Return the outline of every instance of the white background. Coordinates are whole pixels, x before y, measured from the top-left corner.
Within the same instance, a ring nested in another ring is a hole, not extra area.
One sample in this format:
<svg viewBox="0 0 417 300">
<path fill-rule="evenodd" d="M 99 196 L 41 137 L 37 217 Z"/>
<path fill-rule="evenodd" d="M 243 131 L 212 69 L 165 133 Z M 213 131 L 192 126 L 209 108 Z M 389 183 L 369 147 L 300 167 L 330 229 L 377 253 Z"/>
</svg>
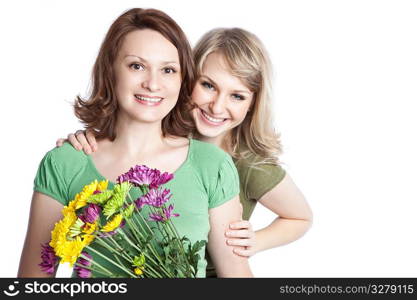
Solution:
<svg viewBox="0 0 417 300">
<path fill-rule="evenodd" d="M 70 104 L 78 93 L 85 96 L 92 66 L 101 42 L 110 24 L 126 9 L 139 6 L 162 9 L 177 21 L 194 44 L 201 35 L 211 28 L 237 26 L 252 31 L 262 39 L 270 53 L 275 71 L 274 85 L 276 126 L 282 134 L 285 153 L 282 158 L 289 173 L 304 193 L 314 212 L 315 220 L 312 228 L 302 239 L 289 245 L 256 254 L 250 261 L 254 274 L 260 277 L 360 277 L 417 276 L 417 217 L 416 171 L 417 167 L 416 119 L 417 83 L 417 6 L 415 1 L 213 1 L 183 1 L 177 0 L 155 1 L 68 1 L 1 1 L 0 8 L 1 162 L 1 258 L 0 277 L 15 277 L 25 233 L 35 173 L 42 156 L 55 145 L 55 140 L 81 127 L 72 112 Z M 252 219 L 255 229 L 266 225 L 273 220 L 273 214 L 258 206 Z M 67 274 L 62 268 L 60 276 Z"/>
</svg>

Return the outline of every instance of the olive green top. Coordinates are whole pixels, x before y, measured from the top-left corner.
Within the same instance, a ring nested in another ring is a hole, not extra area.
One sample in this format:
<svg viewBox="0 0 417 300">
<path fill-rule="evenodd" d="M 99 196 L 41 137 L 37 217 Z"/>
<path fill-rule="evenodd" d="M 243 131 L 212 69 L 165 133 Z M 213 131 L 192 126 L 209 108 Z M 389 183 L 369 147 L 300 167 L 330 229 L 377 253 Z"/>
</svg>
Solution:
<svg viewBox="0 0 417 300">
<path fill-rule="evenodd" d="M 273 188 L 281 182 L 285 175 L 285 170 L 279 165 L 260 163 L 261 159 L 259 156 L 253 154 L 247 158 L 238 160 L 233 159 L 239 174 L 240 184 L 240 198 L 243 208 L 243 219 L 248 221 L 252 214 L 258 200 Z M 216 277 L 216 272 L 207 251 L 206 254 L 207 263 L 206 277 Z"/>
</svg>

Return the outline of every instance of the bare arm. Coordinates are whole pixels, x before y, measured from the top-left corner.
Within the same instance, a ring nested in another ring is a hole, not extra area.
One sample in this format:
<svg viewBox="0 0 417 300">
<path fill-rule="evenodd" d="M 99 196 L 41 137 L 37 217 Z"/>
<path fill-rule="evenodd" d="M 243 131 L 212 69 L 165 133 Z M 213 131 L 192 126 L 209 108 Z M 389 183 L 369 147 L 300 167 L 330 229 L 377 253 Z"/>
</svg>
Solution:
<svg viewBox="0 0 417 300">
<path fill-rule="evenodd" d="M 264 228 L 256 231 L 256 242 L 254 251 L 257 252 L 287 244 L 296 240 L 303 236 L 312 225 L 313 215 L 311 210 L 302 193 L 287 173 L 282 181 L 270 191 L 263 196 L 259 201 L 264 206 L 279 216 L 271 224 Z"/>
<path fill-rule="evenodd" d="M 41 261 L 41 244 L 49 242 L 51 237 L 51 231 L 53 230 L 54 224 L 62 218 L 61 211 L 64 206 L 54 199 L 39 192 L 33 192 L 29 221 L 25 240 L 21 256 L 18 273 L 17 277 L 52 277 L 55 275 L 49 275 L 41 271 L 40 267 L 38 265 Z"/>
<path fill-rule="evenodd" d="M 215 208 L 209 210 L 211 230 L 209 234 L 208 249 L 219 277 L 253 277 L 251 270 L 250 270 L 247 258 L 234 254 L 233 249 L 226 244 L 225 232 L 231 222 L 237 221 L 241 220 L 241 206 L 238 195 L 235 198 Z"/>
</svg>

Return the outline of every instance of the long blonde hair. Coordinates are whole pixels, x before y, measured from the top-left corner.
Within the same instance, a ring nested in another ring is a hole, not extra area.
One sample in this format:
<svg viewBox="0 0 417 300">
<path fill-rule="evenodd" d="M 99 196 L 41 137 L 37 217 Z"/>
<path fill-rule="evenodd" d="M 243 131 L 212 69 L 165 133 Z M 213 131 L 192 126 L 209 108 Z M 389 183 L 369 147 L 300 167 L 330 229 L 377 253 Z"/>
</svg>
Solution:
<svg viewBox="0 0 417 300">
<path fill-rule="evenodd" d="M 244 121 L 233 129 L 228 141 L 230 143 L 232 151 L 231 155 L 238 160 L 247 158 L 254 154 L 258 156 L 257 163 L 264 163 L 279 164 L 278 156 L 282 153 L 282 149 L 279 133 L 275 132 L 273 124 L 272 109 L 272 90 L 271 83 L 272 79 L 270 59 L 261 41 L 253 34 L 241 28 L 217 28 L 208 32 L 202 37 L 194 48 L 194 59 L 198 77 L 202 72 L 203 65 L 208 55 L 214 52 L 222 54 L 232 74 L 240 79 L 254 94 L 253 102 Z"/>
</svg>

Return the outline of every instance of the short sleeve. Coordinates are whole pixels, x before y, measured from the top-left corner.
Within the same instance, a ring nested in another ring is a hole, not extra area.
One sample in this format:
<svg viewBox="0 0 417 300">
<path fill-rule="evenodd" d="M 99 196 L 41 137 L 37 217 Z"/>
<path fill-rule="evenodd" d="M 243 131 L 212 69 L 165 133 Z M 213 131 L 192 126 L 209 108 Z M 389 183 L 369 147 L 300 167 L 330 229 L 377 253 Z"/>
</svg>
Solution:
<svg viewBox="0 0 417 300">
<path fill-rule="evenodd" d="M 38 168 L 36 176 L 34 182 L 34 190 L 49 196 L 53 198 L 58 201 L 64 205 L 67 205 L 67 198 L 66 185 L 63 179 L 62 173 L 58 169 L 56 163 L 54 159 L 54 153 L 50 150 L 44 157 L 41 162 Z"/>
<path fill-rule="evenodd" d="M 246 183 L 246 188 L 245 186 L 246 193 L 249 199 L 259 200 L 263 196 L 281 182 L 284 177 L 286 172 L 282 167 L 278 165 L 268 164 L 260 164 L 253 166 L 249 167 Z"/>
<path fill-rule="evenodd" d="M 230 156 L 226 155 L 223 161 L 220 166 L 214 185 L 214 189 L 212 193 L 209 197 L 209 208 L 213 208 L 219 206 L 224 203 L 230 200 L 239 194 L 239 179 L 237 171 L 235 166 Z"/>
</svg>

